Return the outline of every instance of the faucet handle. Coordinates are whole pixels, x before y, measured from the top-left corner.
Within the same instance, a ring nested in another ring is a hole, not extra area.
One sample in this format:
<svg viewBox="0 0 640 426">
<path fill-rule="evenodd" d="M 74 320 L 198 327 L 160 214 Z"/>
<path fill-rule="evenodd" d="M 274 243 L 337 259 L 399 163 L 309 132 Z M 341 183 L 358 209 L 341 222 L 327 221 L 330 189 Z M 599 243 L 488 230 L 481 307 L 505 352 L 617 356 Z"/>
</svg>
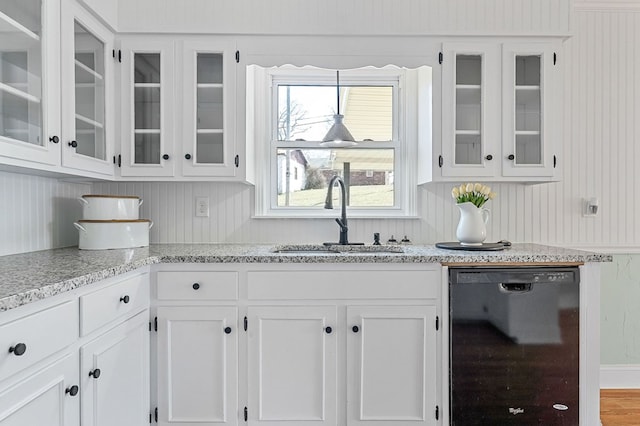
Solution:
<svg viewBox="0 0 640 426">
<path fill-rule="evenodd" d="M 380 245 L 380 233 L 376 232 L 375 234 L 374 232 L 374 240 L 373 245 Z"/>
</svg>

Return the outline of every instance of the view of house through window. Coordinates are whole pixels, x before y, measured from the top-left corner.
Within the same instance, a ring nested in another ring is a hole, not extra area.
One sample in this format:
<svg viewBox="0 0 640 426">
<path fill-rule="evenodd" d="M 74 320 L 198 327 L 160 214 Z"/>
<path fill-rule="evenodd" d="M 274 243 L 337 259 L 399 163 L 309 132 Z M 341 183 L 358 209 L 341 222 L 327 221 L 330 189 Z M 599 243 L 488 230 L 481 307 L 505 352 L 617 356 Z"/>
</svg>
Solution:
<svg viewBox="0 0 640 426">
<path fill-rule="evenodd" d="M 391 207 L 395 206 L 394 189 L 394 149 L 394 99 L 395 87 L 387 82 L 382 82 L 378 85 L 358 85 L 352 84 L 340 85 L 340 112 L 344 117 L 344 123 L 359 144 L 354 147 L 344 148 L 323 148 L 320 143 L 333 123 L 338 108 L 336 85 L 307 85 L 277 84 L 277 127 L 276 141 L 277 207 L 323 207 L 327 191 L 327 184 L 335 174 L 342 177 L 348 189 L 347 204 L 352 207 Z M 340 191 L 334 191 L 337 206 L 339 204 Z"/>
</svg>

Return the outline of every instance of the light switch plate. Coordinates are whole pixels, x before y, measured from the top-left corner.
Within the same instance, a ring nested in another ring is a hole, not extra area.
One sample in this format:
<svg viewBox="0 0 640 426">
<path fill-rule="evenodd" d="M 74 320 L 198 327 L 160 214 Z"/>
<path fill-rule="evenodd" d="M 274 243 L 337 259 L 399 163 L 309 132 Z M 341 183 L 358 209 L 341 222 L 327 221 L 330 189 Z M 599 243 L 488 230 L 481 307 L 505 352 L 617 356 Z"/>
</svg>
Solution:
<svg viewBox="0 0 640 426">
<path fill-rule="evenodd" d="M 209 217 L 209 198 L 207 197 L 196 197 L 196 203 L 195 216 L 198 217 Z"/>
</svg>

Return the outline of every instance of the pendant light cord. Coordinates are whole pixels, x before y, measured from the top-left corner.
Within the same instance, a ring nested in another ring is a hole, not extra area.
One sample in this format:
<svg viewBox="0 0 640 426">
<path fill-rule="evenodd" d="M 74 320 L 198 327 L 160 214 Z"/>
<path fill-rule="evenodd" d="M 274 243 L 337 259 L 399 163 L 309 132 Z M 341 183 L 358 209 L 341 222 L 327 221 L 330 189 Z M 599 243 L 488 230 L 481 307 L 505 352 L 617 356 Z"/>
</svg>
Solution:
<svg viewBox="0 0 640 426">
<path fill-rule="evenodd" d="M 336 79 L 337 83 L 336 88 L 337 86 L 337 110 L 336 114 L 340 115 L 340 92 L 339 75 L 339 71 L 336 71 L 337 75 Z"/>
</svg>

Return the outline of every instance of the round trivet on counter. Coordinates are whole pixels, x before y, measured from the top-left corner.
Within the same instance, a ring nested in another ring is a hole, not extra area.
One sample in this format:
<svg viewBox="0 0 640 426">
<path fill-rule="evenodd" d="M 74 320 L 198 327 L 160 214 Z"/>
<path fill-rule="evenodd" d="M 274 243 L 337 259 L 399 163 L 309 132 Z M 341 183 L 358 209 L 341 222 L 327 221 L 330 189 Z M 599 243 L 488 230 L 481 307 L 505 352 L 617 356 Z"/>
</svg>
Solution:
<svg viewBox="0 0 640 426">
<path fill-rule="evenodd" d="M 494 243 L 483 243 L 480 245 L 464 245 L 459 242 L 439 242 L 434 245 L 438 248 L 453 250 L 481 251 L 497 251 L 502 250 L 506 248 L 510 245 L 502 242 Z"/>
</svg>

